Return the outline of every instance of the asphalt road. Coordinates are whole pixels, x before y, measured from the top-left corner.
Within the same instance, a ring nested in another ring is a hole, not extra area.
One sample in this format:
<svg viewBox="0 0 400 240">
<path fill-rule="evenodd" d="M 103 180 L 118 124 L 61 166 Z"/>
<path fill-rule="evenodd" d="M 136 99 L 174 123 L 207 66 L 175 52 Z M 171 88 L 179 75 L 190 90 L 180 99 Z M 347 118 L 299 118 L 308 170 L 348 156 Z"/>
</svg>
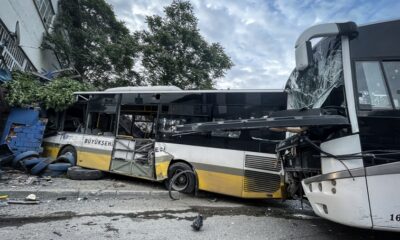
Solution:
<svg viewBox="0 0 400 240">
<path fill-rule="evenodd" d="M 299 202 L 293 201 L 282 202 L 273 200 L 251 201 L 206 194 L 198 197 L 182 196 L 181 200 L 173 201 L 167 198 L 148 198 L 125 200 L 102 199 L 90 198 L 86 199 L 45 200 L 37 205 L 10 205 L 0 208 L 0 239 L 4 240 L 25 239 L 149 239 L 251 239 L 365 239 L 399 238 L 397 234 L 356 229 L 327 221 L 314 216 L 310 208 L 301 209 Z M 199 213 L 204 216 L 204 225 L 200 232 L 193 231 L 190 225 Z"/>
</svg>

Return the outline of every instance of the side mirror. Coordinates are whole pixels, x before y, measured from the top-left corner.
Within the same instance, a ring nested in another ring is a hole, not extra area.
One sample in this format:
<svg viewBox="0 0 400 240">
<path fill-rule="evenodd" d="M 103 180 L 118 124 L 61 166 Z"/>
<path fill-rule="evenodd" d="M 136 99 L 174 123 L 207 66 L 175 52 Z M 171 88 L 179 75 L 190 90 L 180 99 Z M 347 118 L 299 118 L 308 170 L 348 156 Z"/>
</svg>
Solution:
<svg viewBox="0 0 400 240">
<path fill-rule="evenodd" d="M 334 36 L 356 36 L 357 32 L 357 25 L 353 22 L 347 22 L 345 23 L 329 23 L 316 25 L 305 30 L 298 38 L 295 45 L 296 70 L 303 70 L 312 64 L 312 48 L 310 40 L 314 38 Z"/>
<path fill-rule="evenodd" d="M 296 47 L 295 52 L 296 66 L 296 70 L 300 71 L 305 69 L 312 64 L 312 48 L 311 43 L 310 41 L 306 41 L 300 45 Z"/>
</svg>

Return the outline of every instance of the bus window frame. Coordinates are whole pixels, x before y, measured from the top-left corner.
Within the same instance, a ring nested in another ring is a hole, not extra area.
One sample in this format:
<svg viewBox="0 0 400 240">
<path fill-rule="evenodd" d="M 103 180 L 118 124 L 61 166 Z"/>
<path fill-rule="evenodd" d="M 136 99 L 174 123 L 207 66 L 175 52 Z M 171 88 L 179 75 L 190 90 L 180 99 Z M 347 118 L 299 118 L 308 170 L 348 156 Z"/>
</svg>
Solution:
<svg viewBox="0 0 400 240">
<path fill-rule="evenodd" d="M 91 111 L 90 108 L 90 99 L 91 99 L 96 95 L 100 97 L 101 97 L 105 96 L 102 94 L 90 94 L 88 99 L 86 102 L 85 124 L 85 128 L 83 133 L 81 134 L 93 135 L 97 135 L 92 133 L 88 133 L 89 125 L 89 118 L 91 113 L 98 113 L 98 114 L 102 113 L 115 115 L 114 120 L 113 118 L 114 124 L 111 136 L 115 137 L 117 133 L 118 129 L 119 121 L 119 116 L 121 105 L 122 94 L 118 93 L 111 93 L 106 95 L 113 95 L 117 98 L 116 101 L 115 112 L 99 111 Z M 106 136 L 108 135 L 104 135 L 104 131 L 102 136 Z"/>
<path fill-rule="evenodd" d="M 389 86 L 386 74 L 383 67 L 383 62 L 390 61 L 400 61 L 400 59 L 398 58 L 384 57 L 371 57 L 367 58 L 352 58 L 351 61 L 352 74 L 353 84 L 354 100 L 356 104 L 357 109 L 357 115 L 362 116 L 367 115 L 371 115 L 368 113 L 380 113 L 387 112 L 400 111 L 400 108 L 396 108 L 393 101 L 393 97 L 390 89 Z M 378 62 L 382 74 L 383 80 L 383 81 L 388 92 L 388 97 L 389 95 L 391 105 L 391 109 L 380 109 L 376 108 L 376 109 L 372 108 L 370 109 L 362 108 L 360 105 L 358 97 L 358 83 L 356 73 L 356 62 L 368 62 L 366 61 L 374 62 Z"/>
</svg>

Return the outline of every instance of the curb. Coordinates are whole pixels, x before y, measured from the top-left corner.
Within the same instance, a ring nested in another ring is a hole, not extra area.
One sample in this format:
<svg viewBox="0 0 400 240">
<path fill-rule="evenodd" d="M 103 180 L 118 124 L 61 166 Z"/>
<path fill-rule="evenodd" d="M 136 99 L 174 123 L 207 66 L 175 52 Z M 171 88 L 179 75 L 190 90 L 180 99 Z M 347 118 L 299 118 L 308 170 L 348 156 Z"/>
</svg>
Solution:
<svg viewBox="0 0 400 240">
<path fill-rule="evenodd" d="M 166 197 L 169 198 L 169 194 L 168 191 L 162 190 L 157 191 L 129 190 L 105 190 L 65 189 L 59 190 L 61 189 L 27 190 L 10 190 L 0 189 L 0 193 L 5 194 L 9 196 L 9 198 L 24 198 L 30 194 L 35 194 L 40 200 L 55 199 L 59 198 L 64 197 L 71 199 L 86 198 L 91 199 L 95 198 L 102 199 L 133 199 L 151 197 L 158 198 L 156 197 L 162 198 Z"/>
</svg>

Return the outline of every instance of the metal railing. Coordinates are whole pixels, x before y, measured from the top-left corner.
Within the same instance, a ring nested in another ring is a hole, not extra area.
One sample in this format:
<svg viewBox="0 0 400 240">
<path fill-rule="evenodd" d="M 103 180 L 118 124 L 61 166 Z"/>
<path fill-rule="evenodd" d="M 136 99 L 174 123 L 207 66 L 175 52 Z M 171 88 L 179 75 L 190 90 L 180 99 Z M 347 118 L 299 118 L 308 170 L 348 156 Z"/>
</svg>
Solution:
<svg viewBox="0 0 400 240">
<path fill-rule="evenodd" d="M 11 71 L 13 70 L 30 71 L 34 71 L 35 69 L 33 65 L 19 46 L 17 42 L 12 35 L 4 25 L 2 21 L 0 21 L 0 68 L 5 68 Z"/>
</svg>

